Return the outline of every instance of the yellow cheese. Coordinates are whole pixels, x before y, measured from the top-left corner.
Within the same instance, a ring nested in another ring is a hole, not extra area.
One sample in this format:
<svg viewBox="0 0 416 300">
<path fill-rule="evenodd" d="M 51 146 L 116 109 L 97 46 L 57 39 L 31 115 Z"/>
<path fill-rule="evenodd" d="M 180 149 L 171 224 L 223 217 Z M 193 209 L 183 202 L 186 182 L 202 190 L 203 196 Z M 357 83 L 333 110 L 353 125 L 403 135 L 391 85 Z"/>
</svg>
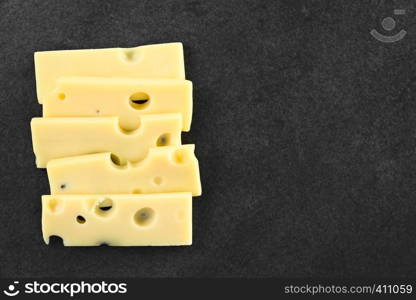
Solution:
<svg viewBox="0 0 416 300">
<path fill-rule="evenodd" d="M 50 236 L 57 236 L 61 237 L 65 246 L 97 246 L 103 244 L 111 246 L 147 246 L 192 245 L 192 197 L 190 193 L 170 193 L 172 194 L 124 195 L 52 195 L 42 196 L 42 228 L 44 241 L 48 245 Z"/>
<path fill-rule="evenodd" d="M 128 162 L 124 165 L 120 165 L 112 158 L 110 153 L 103 153 L 57 159 L 48 162 L 47 169 L 51 191 L 51 194 L 108 194 L 143 193 L 190 192 L 195 196 L 201 195 L 201 189 L 198 162 L 194 154 L 194 145 L 184 145 L 182 146 L 173 146 L 150 148 L 147 157 L 138 163 Z"/>
<path fill-rule="evenodd" d="M 142 46 L 133 48 L 120 48 L 98 49 L 48 51 L 36 52 L 34 56 L 37 90 L 37 95 L 39 103 L 43 103 L 44 99 L 55 89 L 57 79 L 61 77 L 70 76 L 115 77 L 150 78 L 184 79 L 185 77 L 183 54 L 183 48 L 181 43 L 169 43 L 167 44 L 162 44 Z"/>
<path fill-rule="evenodd" d="M 89 117 L 118 116 L 120 120 L 120 126 L 127 130 L 133 130 L 139 126 L 139 116 L 146 114 L 181 113 L 183 120 L 183 131 L 189 131 L 192 117 L 192 82 L 183 80 L 114 78 L 94 77 L 63 77 L 57 80 L 56 88 L 44 98 L 43 107 L 43 117 Z"/>
<path fill-rule="evenodd" d="M 128 132 L 121 129 L 118 123 L 118 118 L 113 117 L 95 118 L 33 118 L 31 123 L 33 144 L 37 166 L 41 168 L 46 167 L 47 162 L 52 159 L 93 153 L 106 152 L 110 152 L 116 155 L 119 159 L 121 164 L 127 161 L 136 162 L 142 160 L 147 154 L 150 147 L 174 145 L 181 145 L 181 130 L 182 126 L 180 114 L 162 114 L 160 115 L 145 115 L 140 117 L 140 127 L 134 131 Z"/>
</svg>

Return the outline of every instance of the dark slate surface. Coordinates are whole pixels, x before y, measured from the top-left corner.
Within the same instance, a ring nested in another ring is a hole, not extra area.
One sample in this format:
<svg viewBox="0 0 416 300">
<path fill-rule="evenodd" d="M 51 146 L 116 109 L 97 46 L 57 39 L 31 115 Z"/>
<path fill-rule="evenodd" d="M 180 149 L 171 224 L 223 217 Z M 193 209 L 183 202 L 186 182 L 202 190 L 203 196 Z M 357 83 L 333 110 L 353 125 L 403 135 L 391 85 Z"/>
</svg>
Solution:
<svg viewBox="0 0 416 300">
<path fill-rule="evenodd" d="M 106 1 L 0 0 L 0 132 L 1 140 L 0 277 L 151 277 L 260 276 L 293 277 L 416 276 L 416 171 L 415 166 L 416 82 L 414 9 L 412 2 L 364 1 Z M 194 118 L 191 132 L 183 136 L 184 142 L 196 144 L 196 153 L 200 162 L 203 196 L 194 201 L 194 245 L 190 247 L 142 248 L 65 248 L 57 244 L 46 246 L 41 239 L 40 212 L 40 195 L 49 193 L 46 171 L 35 169 L 29 123 L 32 117 L 41 115 L 41 107 L 36 100 L 33 59 L 33 51 L 61 49 L 124 47 L 174 41 L 184 42 L 187 77 L 194 82 Z M 393 33 L 402 28 L 409 32 L 401 42 L 385 45 L 371 37 L 369 32 L 373 27 L 383 32 L 380 23 L 385 16 L 392 16 L 392 8 L 407 8 L 406 16 L 393 16 L 399 22 Z"/>
</svg>

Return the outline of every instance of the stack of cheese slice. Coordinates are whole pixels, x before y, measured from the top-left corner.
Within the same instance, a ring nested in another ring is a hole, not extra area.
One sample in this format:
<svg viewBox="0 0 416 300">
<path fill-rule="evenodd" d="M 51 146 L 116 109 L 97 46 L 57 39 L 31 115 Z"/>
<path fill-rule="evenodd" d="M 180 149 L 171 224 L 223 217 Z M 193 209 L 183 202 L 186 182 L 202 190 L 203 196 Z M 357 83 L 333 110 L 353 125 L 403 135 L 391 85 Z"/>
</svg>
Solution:
<svg viewBox="0 0 416 300">
<path fill-rule="evenodd" d="M 199 196 L 201 192 L 198 162 L 194 154 L 194 145 L 181 145 L 181 131 L 189 131 L 192 117 L 192 83 L 185 79 L 182 43 L 171 43 L 130 48 L 119 48 L 92 50 L 46 51 L 35 53 L 35 65 L 38 101 L 43 105 L 43 118 L 33 118 L 31 123 L 33 146 L 38 168 L 47 168 L 51 194 L 42 197 L 42 227 L 44 240 L 48 244 L 50 236 L 60 236 L 65 246 L 92 246 L 104 244 L 113 246 L 170 245 L 190 245 L 192 241 L 192 196 Z"/>
</svg>

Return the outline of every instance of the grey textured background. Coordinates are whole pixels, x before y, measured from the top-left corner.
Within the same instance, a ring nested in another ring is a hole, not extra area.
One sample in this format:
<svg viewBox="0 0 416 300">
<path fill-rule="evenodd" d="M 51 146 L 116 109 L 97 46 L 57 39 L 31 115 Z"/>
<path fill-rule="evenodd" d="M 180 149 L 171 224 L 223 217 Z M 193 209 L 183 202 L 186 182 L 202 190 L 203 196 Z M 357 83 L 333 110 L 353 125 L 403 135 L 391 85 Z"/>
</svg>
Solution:
<svg viewBox="0 0 416 300">
<path fill-rule="evenodd" d="M 0 277 L 151 277 L 256 276 L 299 277 L 416 276 L 416 188 L 415 149 L 416 107 L 415 100 L 416 82 L 414 9 L 412 1 L 259 1 L 106 1 L 0 0 L 0 169 Z M 184 142 L 196 144 L 196 153 L 200 162 L 203 196 L 194 200 L 194 243 L 193 247 L 141 248 L 65 248 L 57 244 L 46 246 L 42 241 L 40 223 L 40 195 L 49 193 L 46 172 L 35 168 L 29 124 L 32 117 L 41 115 L 41 107 L 36 101 L 33 58 L 33 51 L 63 49 L 125 47 L 173 41 L 184 42 L 187 77 L 194 82 L 194 116 L 191 133 L 183 135 Z M 381 44 L 368 35 L 373 27 L 382 32 L 380 22 L 384 16 L 392 16 L 392 8 L 407 8 L 406 16 L 395 17 L 399 27 L 409 31 L 404 40 L 394 44 Z"/>
</svg>

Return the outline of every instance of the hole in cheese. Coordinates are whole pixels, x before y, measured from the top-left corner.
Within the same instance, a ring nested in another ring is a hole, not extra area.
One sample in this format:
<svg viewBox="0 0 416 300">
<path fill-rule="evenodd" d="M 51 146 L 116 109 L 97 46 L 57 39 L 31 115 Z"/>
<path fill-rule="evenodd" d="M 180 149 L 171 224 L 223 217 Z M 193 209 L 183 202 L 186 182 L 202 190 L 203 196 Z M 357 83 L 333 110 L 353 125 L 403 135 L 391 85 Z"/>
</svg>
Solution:
<svg viewBox="0 0 416 300">
<path fill-rule="evenodd" d="M 127 163 L 126 161 L 122 161 L 118 156 L 112 153 L 111 152 L 110 158 L 112 162 L 115 166 L 122 167 L 127 167 Z"/>
<path fill-rule="evenodd" d="M 48 207 L 51 212 L 54 213 L 58 211 L 60 206 L 60 201 L 58 199 L 54 198 L 53 198 L 48 201 Z"/>
<path fill-rule="evenodd" d="M 136 224 L 142 227 L 148 226 L 154 222 L 155 217 L 155 213 L 153 209 L 146 207 L 147 208 L 143 208 L 137 211 L 134 216 L 134 220 Z"/>
<path fill-rule="evenodd" d="M 161 185 L 162 183 L 162 178 L 158 176 L 155 176 L 153 180 L 156 185 Z"/>
<path fill-rule="evenodd" d="M 132 108 L 138 110 L 142 110 L 148 107 L 150 102 L 150 98 L 149 95 L 143 92 L 137 92 L 133 94 L 132 94 L 129 99 L 129 103 Z"/>
<path fill-rule="evenodd" d="M 65 100 L 66 96 L 65 93 L 59 93 L 58 95 L 58 99 L 61 100 Z"/>
<path fill-rule="evenodd" d="M 64 244 L 62 237 L 61 237 L 57 235 L 52 235 L 48 237 L 48 242 L 47 244 L 51 246 L 63 246 Z"/>
<path fill-rule="evenodd" d="M 100 200 L 99 200 L 96 206 L 95 207 L 95 213 L 100 216 L 107 216 L 113 207 L 113 203 L 112 199 L 108 198 L 104 198 Z"/>
<path fill-rule="evenodd" d="M 167 133 L 160 135 L 159 138 L 157 140 L 156 144 L 159 148 L 161 146 L 165 146 L 169 145 L 170 141 L 170 135 Z"/>
<path fill-rule="evenodd" d="M 126 61 L 130 63 L 134 63 L 138 61 L 140 56 L 139 57 L 139 53 L 136 50 L 132 49 L 125 49 L 124 52 L 124 56 Z"/>
<path fill-rule="evenodd" d="M 187 162 L 188 158 L 187 153 L 186 151 L 182 149 L 179 149 L 175 151 L 173 157 L 175 162 L 179 164 L 185 164 Z"/>
<path fill-rule="evenodd" d="M 79 215 L 76 217 L 76 221 L 80 224 L 84 224 L 86 221 L 86 220 L 83 216 Z"/>
<path fill-rule="evenodd" d="M 121 165 L 121 163 L 119 157 L 114 154 L 111 154 L 110 157 L 112 162 L 117 165 Z"/>
</svg>

